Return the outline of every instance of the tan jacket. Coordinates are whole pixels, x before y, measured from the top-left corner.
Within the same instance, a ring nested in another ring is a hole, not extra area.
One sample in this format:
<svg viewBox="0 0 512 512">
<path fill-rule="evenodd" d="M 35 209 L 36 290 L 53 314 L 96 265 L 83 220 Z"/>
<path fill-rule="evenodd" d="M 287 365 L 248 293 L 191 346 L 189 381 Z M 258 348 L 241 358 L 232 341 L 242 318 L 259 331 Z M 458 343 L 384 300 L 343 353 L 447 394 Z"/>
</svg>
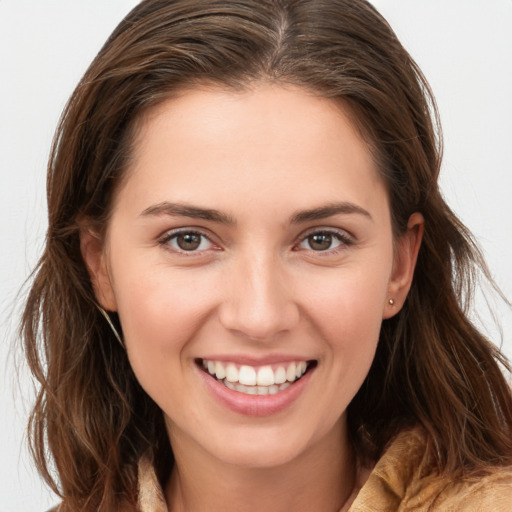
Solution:
<svg viewBox="0 0 512 512">
<path fill-rule="evenodd" d="M 419 428 L 397 436 L 375 467 L 348 512 L 512 512 L 512 468 L 497 469 L 494 473 L 479 479 L 468 481 L 457 481 L 439 478 L 434 475 L 423 477 L 419 473 L 426 455 L 426 437 Z"/>
<path fill-rule="evenodd" d="M 378 462 L 348 512 L 512 512 L 512 468 L 498 469 L 492 474 L 481 479 L 464 482 L 440 479 L 431 476 L 421 477 L 419 473 L 426 454 L 426 438 L 420 429 L 401 433 L 391 444 L 383 456 Z M 141 512 L 168 512 L 160 485 L 148 460 L 141 460 L 139 467 L 139 507 Z"/>
</svg>

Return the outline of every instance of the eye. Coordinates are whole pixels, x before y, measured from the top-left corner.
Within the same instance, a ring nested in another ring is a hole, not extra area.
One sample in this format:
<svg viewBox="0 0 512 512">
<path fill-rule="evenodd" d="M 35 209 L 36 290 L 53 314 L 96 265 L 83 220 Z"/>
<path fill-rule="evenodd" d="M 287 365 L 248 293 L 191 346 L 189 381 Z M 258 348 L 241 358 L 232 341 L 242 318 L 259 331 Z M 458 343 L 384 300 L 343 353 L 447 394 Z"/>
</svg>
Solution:
<svg viewBox="0 0 512 512">
<path fill-rule="evenodd" d="M 317 252 L 322 252 L 334 250 L 344 245 L 350 245 L 351 241 L 347 235 L 336 231 L 317 231 L 307 235 L 300 243 L 298 247 L 301 249 L 311 250 Z"/>
<path fill-rule="evenodd" d="M 178 252 L 198 252 L 208 250 L 212 248 L 213 244 L 206 235 L 195 231 L 181 231 L 168 234 L 160 243 L 170 246 L 173 249 Z"/>
</svg>

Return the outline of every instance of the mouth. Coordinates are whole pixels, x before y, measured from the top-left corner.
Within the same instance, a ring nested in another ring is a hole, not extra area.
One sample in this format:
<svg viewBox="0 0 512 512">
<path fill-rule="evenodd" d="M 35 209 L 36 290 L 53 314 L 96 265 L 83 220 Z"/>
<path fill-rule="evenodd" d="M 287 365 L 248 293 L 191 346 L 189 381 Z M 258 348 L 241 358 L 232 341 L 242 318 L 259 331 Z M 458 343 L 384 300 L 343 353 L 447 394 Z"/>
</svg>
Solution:
<svg viewBox="0 0 512 512">
<path fill-rule="evenodd" d="M 285 390 L 299 381 L 318 364 L 315 360 L 304 361 L 306 360 L 259 366 L 239 365 L 231 362 L 203 359 L 197 359 L 196 363 L 200 369 L 225 387 L 245 395 L 275 395 Z"/>
</svg>

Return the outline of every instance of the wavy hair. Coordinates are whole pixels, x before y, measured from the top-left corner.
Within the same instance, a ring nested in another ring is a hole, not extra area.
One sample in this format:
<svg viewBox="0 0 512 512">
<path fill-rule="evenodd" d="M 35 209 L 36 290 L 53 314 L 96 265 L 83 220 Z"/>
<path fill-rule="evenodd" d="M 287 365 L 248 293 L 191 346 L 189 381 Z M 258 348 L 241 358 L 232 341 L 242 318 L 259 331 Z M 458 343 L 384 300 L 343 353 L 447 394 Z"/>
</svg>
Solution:
<svg viewBox="0 0 512 512">
<path fill-rule="evenodd" d="M 80 251 L 79 232 L 83 218 L 103 232 L 109 220 L 113 195 L 130 160 L 135 130 L 144 112 L 182 89 L 210 83 L 241 91 L 260 81 L 298 86 L 342 104 L 348 110 L 370 149 L 387 184 L 395 237 L 404 232 L 410 215 L 417 210 L 425 217 L 425 232 L 411 290 L 402 310 L 395 317 L 384 321 L 375 359 L 366 380 L 349 406 L 348 419 L 352 441 L 362 460 L 377 460 L 396 431 L 420 423 L 429 435 L 434 470 L 442 474 L 471 474 L 498 465 L 512 464 L 512 397 L 500 365 L 510 370 L 503 355 L 470 323 L 467 308 L 478 274 L 490 277 L 481 255 L 470 234 L 444 202 L 437 183 L 441 159 L 441 137 L 435 102 L 424 76 L 379 13 L 365 0 L 145 0 L 132 10 L 113 32 L 79 83 L 63 113 L 52 147 L 47 184 L 49 223 L 45 250 L 34 273 L 21 325 L 27 359 L 41 388 L 29 424 L 31 446 L 38 467 L 53 489 L 63 497 L 61 511 L 108 511 L 135 508 L 137 489 L 137 461 L 143 452 L 153 446 L 160 478 L 165 478 L 173 459 L 160 410 L 138 384 L 124 352 L 97 309 L 93 288 Z M 58 473 L 58 482 L 50 472 L 52 459 Z"/>
</svg>

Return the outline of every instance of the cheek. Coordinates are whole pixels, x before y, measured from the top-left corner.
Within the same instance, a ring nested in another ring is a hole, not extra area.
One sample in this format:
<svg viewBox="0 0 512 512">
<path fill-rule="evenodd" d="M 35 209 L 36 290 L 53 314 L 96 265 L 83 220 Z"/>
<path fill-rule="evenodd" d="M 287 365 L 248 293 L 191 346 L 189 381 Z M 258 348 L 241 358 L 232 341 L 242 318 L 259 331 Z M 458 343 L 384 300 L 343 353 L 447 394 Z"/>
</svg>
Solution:
<svg viewBox="0 0 512 512">
<path fill-rule="evenodd" d="M 332 340 L 338 339 L 346 342 L 355 343 L 357 338 L 361 341 L 369 337 L 374 339 L 381 326 L 383 307 L 387 292 L 387 275 L 375 272 L 343 269 L 321 281 L 315 280 L 314 292 L 310 294 L 307 300 L 307 307 L 316 324 L 324 333 L 328 333 L 328 338 Z"/>
<path fill-rule="evenodd" d="M 335 269 L 331 275 L 314 280 L 314 292 L 310 294 L 304 309 L 308 311 L 311 320 L 310 325 L 314 327 L 327 349 L 326 353 L 330 355 L 327 362 L 332 368 L 337 376 L 338 384 L 342 384 L 344 389 L 350 388 L 354 394 L 362 383 L 372 363 L 380 333 L 384 305 L 386 300 L 391 258 L 382 258 L 386 261 L 374 262 L 363 265 Z"/>
<path fill-rule="evenodd" d="M 147 265 L 147 260 L 144 266 L 130 265 L 120 269 L 119 275 L 131 277 L 115 280 L 115 288 L 125 344 L 135 373 L 143 385 L 149 380 L 166 380 L 173 371 L 179 369 L 184 363 L 189 344 L 210 314 L 213 300 L 207 290 L 216 289 L 206 283 L 204 278 L 193 278 L 185 272 L 173 272 L 170 268 L 160 265 Z M 156 371 L 162 367 L 163 372 Z M 149 267 L 150 271 L 143 270 Z"/>
<path fill-rule="evenodd" d="M 330 303 L 330 321 L 325 323 L 324 338 L 328 341 L 330 350 L 332 354 L 332 365 L 339 373 L 339 378 L 343 380 L 344 384 L 353 387 L 354 394 L 362 383 L 372 363 L 377 345 L 382 321 L 382 309 L 380 300 L 375 300 L 375 296 L 363 294 L 360 286 L 353 290 L 346 286 L 345 291 L 348 295 L 343 295 L 337 303 Z"/>
<path fill-rule="evenodd" d="M 173 415 L 180 415 L 176 411 L 187 410 L 186 394 L 187 386 L 192 385 L 190 371 L 185 371 L 191 363 L 190 353 L 199 330 L 203 328 L 211 310 L 212 298 L 193 280 L 179 273 L 171 273 L 168 268 L 157 268 L 155 272 L 136 275 L 132 273 L 130 279 L 123 282 L 116 283 L 120 298 L 118 306 L 123 329 L 123 335 L 131 366 L 141 386 L 163 410 L 173 411 Z"/>
<path fill-rule="evenodd" d="M 119 312 L 127 345 L 150 345 L 164 349 L 170 344 L 179 344 L 181 339 L 190 331 L 194 329 L 201 317 L 207 314 L 208 304 L 211 300 L 207 291 L 213 287 L 208 285 L 209 275 L 199 276 L 182 270 L 178 271 L 160 262 L 152 262 L 144 258 L 124 262 L 116 267 L 118 271 L 114 277 L 115 290 Z"/>
<path fill-rule="evenodd" d="M 315 397 L 317 416 L 322 418 L 322 428 L 327 429 L 339 420 L 366 378 L 374 358 L 378 342 L 382 319 L 382 309 L 387 287 L 386 273 L 374 272 L 369 270 L 361 272 L 354 268 L 336 269 L 329 277 L 312 279 L 308 299 L 301 305 L 308 320 L 309 338 L 316 340 L 320 355 L 318 375 L 321 379 L 322 395 Z"/>
</svg>

